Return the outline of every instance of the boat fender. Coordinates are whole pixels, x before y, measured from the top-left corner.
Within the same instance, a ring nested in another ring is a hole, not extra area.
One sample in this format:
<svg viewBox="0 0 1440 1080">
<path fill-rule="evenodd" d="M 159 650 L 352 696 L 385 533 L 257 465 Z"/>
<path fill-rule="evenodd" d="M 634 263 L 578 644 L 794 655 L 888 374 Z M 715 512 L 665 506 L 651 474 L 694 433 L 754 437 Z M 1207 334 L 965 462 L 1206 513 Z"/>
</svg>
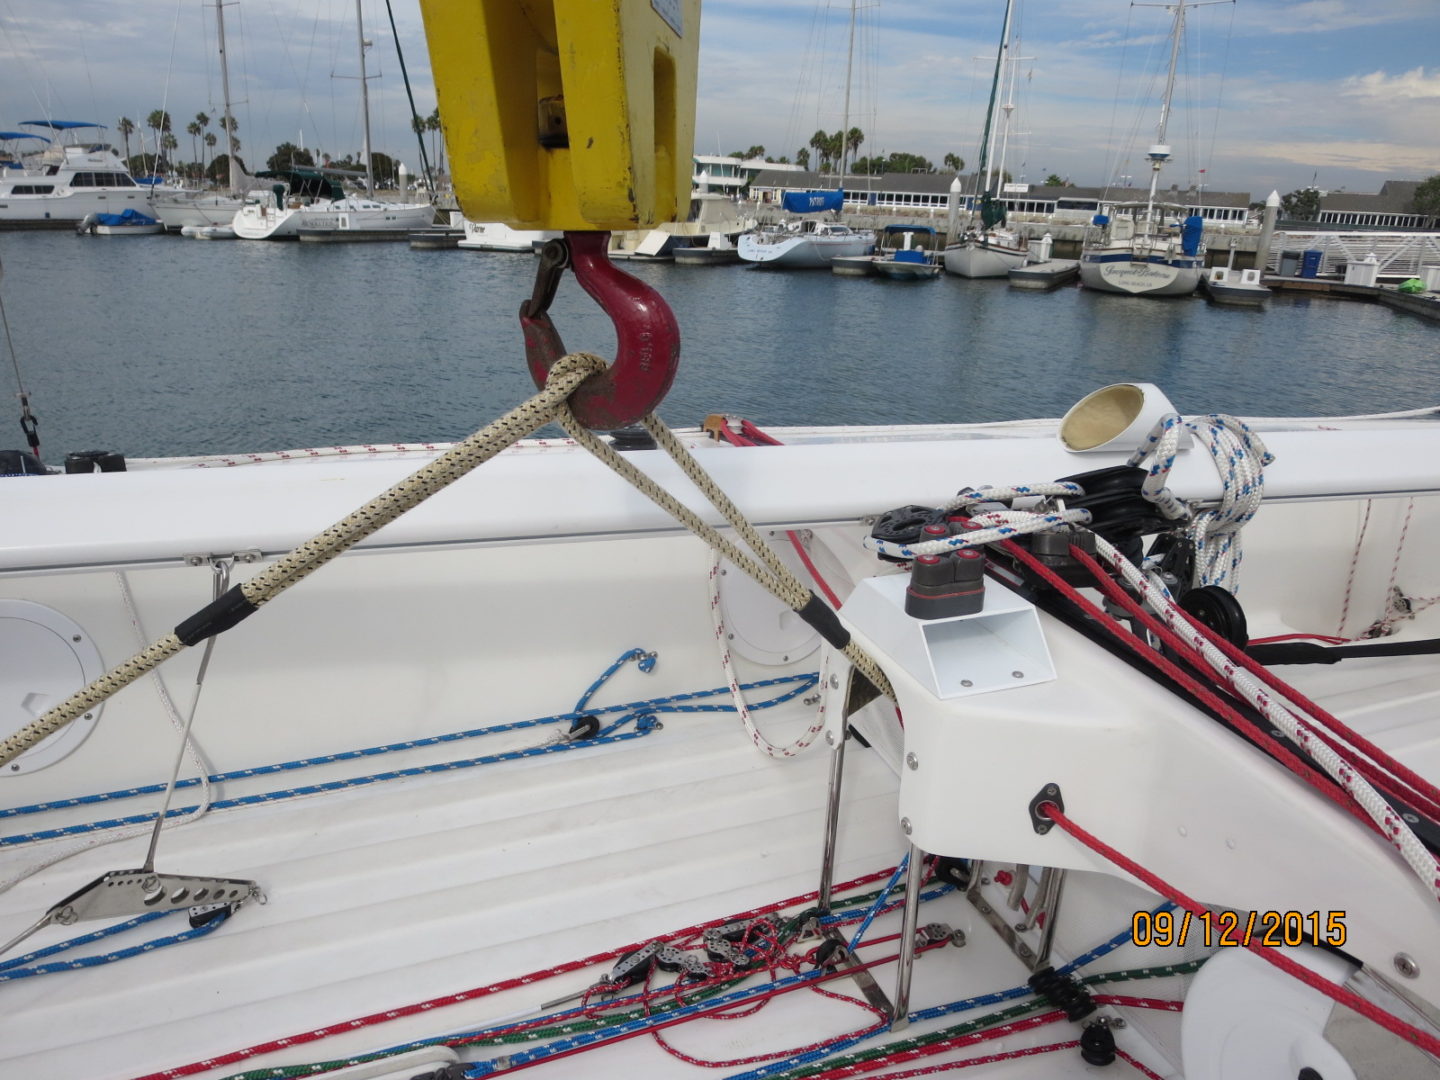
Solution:
<svg viewBox="0 0 1440 1080">
<path fill-rule="evenodd" d="M 1108 1024 L 1100 1019 L 1087 1025 L 1082 1033 L 1080 1041 L 1080 1053 L 1083 1060 L 1088 1064 L 1096 1066 L 1104 1066 L 1112 1064 L 1116 1058 L 1116 1042 Z"/>
<path fill-rule="evenodd" d="M 0 477 L 40 475 L 48 475 L 48 471 L 43 464 L 34 454 L 19 450 L 0 450 Z"/>
<path fill-rule="evenodd" d="M 1201 623 L 1237 647 L 1243 648 L 1249 643 L 1247 621 L 1242 607 L 1233 595 L 1219 585 L 1207 585 L 1187 591 L 1179 599 L 1179 606 Z"/>
<path fill-rule="evenodd" d="M 1078 1021 L 1095 1012 L 1097 1007 L 1087 990 L 1075 982 L 1071 976 L 1059 974 L 1052 966 L 1047 966 L 1033 973 L 1027 981 L 1032 990 L 1056 1008 L 1063 1010 L 1070 1021 Z"/>
</svg>

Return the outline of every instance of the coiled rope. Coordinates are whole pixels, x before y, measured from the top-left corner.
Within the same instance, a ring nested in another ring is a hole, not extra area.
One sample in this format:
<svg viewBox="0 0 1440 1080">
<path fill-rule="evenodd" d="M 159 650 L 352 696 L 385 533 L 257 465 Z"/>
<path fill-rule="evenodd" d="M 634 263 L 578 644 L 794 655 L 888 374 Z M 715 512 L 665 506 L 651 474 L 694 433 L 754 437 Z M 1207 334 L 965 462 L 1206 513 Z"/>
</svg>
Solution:
<svg viewBox="0 0 1440 1080">
<path fill-rule="evenodd" d="M 1126 463 L 1135 467 L 1152 458 L 1141 494 L 1171 520 L 1190 519 L 1185 532 L 1195 548 L 1194 586 L 1219 585 L 1233 594 L 1239 591 L 1239 568 L 1242 558 L 1240 531 L 1257 513 L 1263 497 L 1263 468 L 1275 461 L 1259 436 L 1234 416 L 1212 413 L 1187 421 L 1174 413 L 1163 416 Z M 1223 484 L 1219 505 L 1191 513 L 1189 508 L 1166 485 L 1174 464 L 1181 434 L 1188 430 L 1209 450 Z"/>
<path fill-rule="evenodd" d="M 531 398 L 457 444 L 375 498 L 268 566 L 253 578 L 235 587 L 220 601 L 123 662 L 29 724 L 0 741 L 0 766 L 10 761 L 187 647 L 230 627 L 360 541 L 467 474 L 509 446 L 557 418 L 571 393 L 586 379 L 607 369 L 605 360 L 591 354 L 577 353 L 562 357 L 551 370 L 546 386 Z"/>
</svg>

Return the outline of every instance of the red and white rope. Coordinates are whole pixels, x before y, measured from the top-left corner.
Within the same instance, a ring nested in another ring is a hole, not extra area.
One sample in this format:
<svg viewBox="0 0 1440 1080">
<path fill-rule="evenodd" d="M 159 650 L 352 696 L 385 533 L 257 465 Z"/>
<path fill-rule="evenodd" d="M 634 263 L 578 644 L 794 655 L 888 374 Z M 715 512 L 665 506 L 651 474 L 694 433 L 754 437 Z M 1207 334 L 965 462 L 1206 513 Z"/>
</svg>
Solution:
<svg viewBox="0 0 1440 1080">
<path fill-rule="evenodd" d="M 787 745 L 778 745 L 770 741 L 759 729 L 744 698 L 728 644 L 729 634 L 722 610 L 719 582 L 723 572 L 721 554 L 717 550 L 713 554 L 709 575 L 710 611 L 714 633 L 726 682 L 733 703 L 743 725 L 753 744 L 766 755 L 775 758 L 793 757 L 810 747 L 825 726 L 825 696 L 824 688 L 829 677 L 829 650 L 826 651 L 820 674 L 819 697 L 815 715 L 809 726 L 793 741 Z"/>
<path fill-rule="evenodd" d="M 1355 765 L 1311 729 L 1323 726 L 1322 720 L 1276 697 L 1239 662 L 1228 657 L 1173 600 L 1155 590 L 1146 574 L 1123 556 L 1114 546 L 1097 536 L 1097 552 L 1190 648 L 1203 657 L 1214 673 L 1314 760 L 1337 783 L 1377 826 L 1383 836 L 1394 846 L 1431 893 L 1440 899 L 1440 864 L 1405 821 L 1361 774 Z"/>
</svg>

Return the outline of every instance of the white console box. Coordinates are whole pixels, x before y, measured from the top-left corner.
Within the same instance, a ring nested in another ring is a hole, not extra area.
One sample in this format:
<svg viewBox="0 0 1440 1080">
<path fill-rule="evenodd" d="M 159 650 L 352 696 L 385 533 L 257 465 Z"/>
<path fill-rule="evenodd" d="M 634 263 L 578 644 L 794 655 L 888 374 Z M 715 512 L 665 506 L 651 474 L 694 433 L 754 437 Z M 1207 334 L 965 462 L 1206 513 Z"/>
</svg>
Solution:
<svg viewBox="0 0 1440 1080">
<path fill-rule="evenodd" d="M 1053 680 L 1056 672 L 1033 605 L 993 581 L 986 589 L 983 609 L 975 614 L 928 620 L 914 618 L 904 611 L 909 575 L 897 574 L 863 579 L 842 608 L 841 615 L 938 699 L 975 695 Z"/>
</svg>

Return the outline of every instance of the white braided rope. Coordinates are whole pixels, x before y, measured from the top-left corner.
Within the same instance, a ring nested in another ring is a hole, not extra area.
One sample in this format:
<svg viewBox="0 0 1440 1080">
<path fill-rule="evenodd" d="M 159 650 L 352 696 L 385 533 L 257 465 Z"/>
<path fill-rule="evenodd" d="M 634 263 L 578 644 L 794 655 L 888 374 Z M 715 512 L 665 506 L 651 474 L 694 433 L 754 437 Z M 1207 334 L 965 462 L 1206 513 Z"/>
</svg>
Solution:
<svg viewBox="0 0 1440 1080">
<path fill-rule="evenodd" d="M 1259 509 L 1263 496 L 1263 468 L 1275 460 L 1259 437 L 1244 422 L 1224 414 L 1212 413 L 1186 421 L 1174 413 L 1162 417 L 1127 463 L 1135 467 L 1152 458 L 1141 492 L 1167 518 L 1177 521 L 1191 518 L 1185 532 L 1196 548 L 1195 585 L 1219 585 L 1236 594 L 1239 590 L 1239 569 L 1243 556 L 1239 533 Z M 1176 459 L 1180 435 L 1188 430 L 1209 450 L 1223 484 L 1219 505 L 1193 513 L 1168 487 L 1167 481 Z"/>
<path fill-rule="evenodd" d="M 971 521 L 986 527 L 914 544 L 899 544 L 866 537 L 862 542 L 867 549 L 892 557 L 909 560 L 921 555 L 938 554 L 964 548 L 977 547 L 1027 534 L 1048 531 L 1063 525 L 1084 525 L 1091 520 L 1090 512 L 1081 508 L 1041 514 L 1022 511 L 989 512 L 975 515 Z"/>
<path fill-rule="evenodd" d="M 775 758 L 794 757 L 812 745 L 825 725 L 825 694 L 821 692 L 816 714 L 810 726 L 789 745 L 781 746 L 774 744 L 760 731 L 753 718 L 740 686 L 728 645 L 727 630 L 722 611 L 719 584 L 722 556 L 718 550 L 712 549 L 713 556 L 709 576 L 710 612 L 716 641 L 731 698 L 743 725 L 753 744 L 766 755 Z M 829 673 L 829 651 L 825 650 L 819 685 L 823 687 Z"/>
<path fill-rule="evenodd" d="M 1146 574 L 1104 539 L 1096 536 L 1097 552 L 1177 635 L 1198 650 L 1212 670 L 1289 739 L 1307 753 L 1342 788 L 1378 827 L 1432 894 L 1440 900 L 1440 864 L 1402 818 L 1365 779 L 1356 773 L 1340 755 L 1310 730 L 1324 725 L 1295 704 L 1275 698 L 1266 687 L 1224 655 L 1205 635 L 1198 630 L 1171 599 L 1154 588 Z"/>
</svg>

